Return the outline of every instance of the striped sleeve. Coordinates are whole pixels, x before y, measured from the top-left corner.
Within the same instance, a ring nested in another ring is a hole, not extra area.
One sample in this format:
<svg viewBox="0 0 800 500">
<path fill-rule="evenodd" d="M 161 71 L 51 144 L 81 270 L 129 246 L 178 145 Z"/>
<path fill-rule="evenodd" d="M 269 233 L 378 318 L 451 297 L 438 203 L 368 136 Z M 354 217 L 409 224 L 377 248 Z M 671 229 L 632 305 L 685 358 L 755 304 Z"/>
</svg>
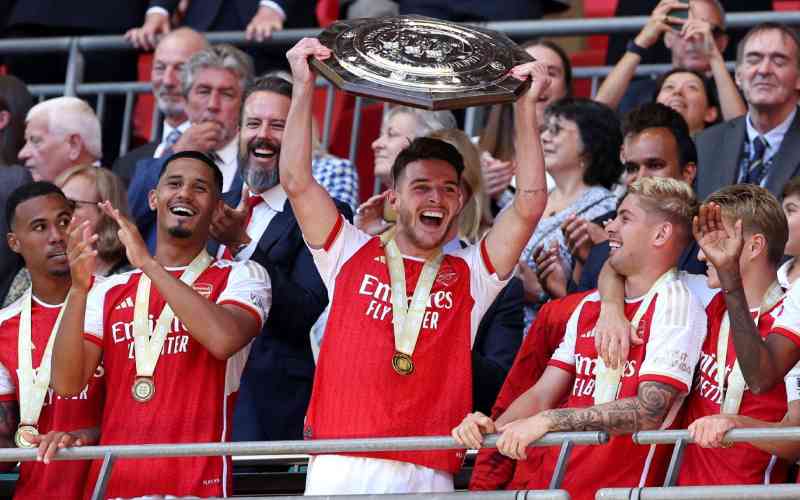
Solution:
<svg viewBox="0 0 800 500">
<path fill-rule="evenodd" d="M 770 334 L 776 334 L 784 337 L 791 341 L 800 349 L 800 285 L 796 284 L 790 288 L 785 297 L 782 308 L 774 324 Z"/>
<path fill-rule="evenodd" d="M 679 279 L 666 285 L 664 290 L 659 292 L 655 300 L 655 308 L 650 326 L 645 358 L 639 372 L 639 382 L 654 381 L 671 385 L 686 393 L 690 389 L 695 367 L 699 359 L 702 345 L 706 335 L 707 320 L 705 312 L 699 301 Z"/>
<path fill-rule="evenodd" d="M 232 304 L 240 307 L 255 317 L 261 329 L 266 319 L 271 305 L 272 292 L 270 278 L 265 268 L 254 261 L 243 261 L 230 264 L 232 268 L 225 287 L 217 299 L 217 304 Z"/>
</svg>

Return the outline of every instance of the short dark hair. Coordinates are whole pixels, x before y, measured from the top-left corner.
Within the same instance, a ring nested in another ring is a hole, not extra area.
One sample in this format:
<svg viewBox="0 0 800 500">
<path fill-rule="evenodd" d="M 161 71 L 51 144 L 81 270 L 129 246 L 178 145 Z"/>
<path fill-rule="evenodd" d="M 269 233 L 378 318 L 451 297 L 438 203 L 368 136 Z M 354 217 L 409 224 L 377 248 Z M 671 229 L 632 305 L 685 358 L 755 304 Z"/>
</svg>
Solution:
<svg viewBox="0 0 800 500">
<path fill-rule="evenodd" d="M 562 47 L 556 43 L 548 40 L 538 38 L 527 41 L 520 46 L 524 50 L 528 48 L 539 46 L 545 47 L 555 52 L 561 61 L 564 72 L 564 79 L 567 96 L 572 96 L 572 79 L 573 81 L 572 66 L 569 57 Z"/>
<path fill-rule="evenodd" d="M 223 180 L 223 176 L 219 168 L 208 155 L 199 151 L 188 150 L 176 153 L 167 158 L 159 174 L 159 181 L 164 174 L 169 164 L 176 160 L 184 158 L 197 160 L 203 163 L 210 168 L 213 174 L 218 193 L 222 193 Z"/>
<path fill-rule="evenodd" d="M 253 93 L 260 92 L 272 92 L 287 97 L 291 100 L 292 94 L 293 84 L 285 78 L 271 74 L 267 74 L 259 77 L 248 84 L 244 91 L 242 98 L 242 103 L 240 111 L 240 124 L 244 114 L 244 104 Z"/>
<path fill-rule="evenodd" d="M 391 170 L 393 183 L 396 185 L 398 180 L 405 170 L 408 164 L 420 160 L 441 160 L 450 164 L 455 170 L 459 181 L 464 168 L 463 157 L 454 146 L 444 141 L 427 137 L 420 137 L 415 139 L 404 149 L 397 156 Z"/>
<path fill-rule="evenodd" d="M 709 107 L 716 107 L 719 111 L 720 107 L 719 100 L 715 86 L 710 79 L 706 77 L 698 71 L 684 68 L 673 68 L 668 71 L 659 76 L 659 77 L 656 81 L 656 87 L 652 97 L 652 101 L 655 102 L 662 89 L 666 79 L 674 74 L 683 73 L 689 73 L 694 75 L 702 82 L 707 99 L 707 103 Z M 718 113 L 717 122 L 720 121 L 721 113 Z"/>
<path fill-rule="evenodd" d="M 25 118 L 34 101 L 24 82 L 15 76 L 9 75 L 0 75 L 0 111 L 8 111 L 10 116 L 9 123 L 0 133 L 0 166 L 17 164 L 17 155 L 24 145 Z"/>
<path fill-rule="evenodd" d="M 655 128 L 664 128 L 670 131 L 678 144 L 680 166 L 684 167 L 690 163 L 697 163 L 698 156 L 695 144 L 691 136 L 687 123 L 680 113 L 669 107 L 659 103 L 653 102 L 643 104 L 628 112 L 623 121 L 623 136 L 636 135 L 648 129 Z"/>
<path fill-rule="evenodd" d="M 800 195 L 800 176 L 795 176 L 786 183 L 783 188 L 782 193 L 782 198 L 794 195 Z"/>
<path fill-rule="evenodd" d="M 736 63 L 737 67 L 743 63 L 744 57 L 744 49 L 748 41 L 755 35 L 768 31 L 779 31 L 783 36 L 791 39 L 795 45 L 796 65 L 800 68 L 800 36 L 795 29 L 783 23 L 773 22 L 765 22 L 752 27 L 744 36 L 740 41 L 737 47 L 737 52 Z"/>
<path fill-rule="evenodd" d="M 584 182 L 590 186 L 599 185 L 609 189 L 619 180 L 623 170 L 623 166 L 620 159 L 620 150 L 623 140 L 619 119 L 614 111 L 606 105 L 588 99 L 565 97 L 551 104 L 545 111 L 547 117 L 554 117 L 569 120 L 575 123 L 583 144 L 587 162 L 583 177 Z"/>
<path fill-rule="evenodd" d="M 15 189 L 10 195 L 6 202 L 5 213 L 6 218 L 9 228 L 13 225 L 16 210 L 19 205 L 31 199 L 54 194 L 61 197 L 71 206 L 68 199 L 60 188 L 51 182 L 43 181 L 35 181 L 23 185 Z"/>
</svg>

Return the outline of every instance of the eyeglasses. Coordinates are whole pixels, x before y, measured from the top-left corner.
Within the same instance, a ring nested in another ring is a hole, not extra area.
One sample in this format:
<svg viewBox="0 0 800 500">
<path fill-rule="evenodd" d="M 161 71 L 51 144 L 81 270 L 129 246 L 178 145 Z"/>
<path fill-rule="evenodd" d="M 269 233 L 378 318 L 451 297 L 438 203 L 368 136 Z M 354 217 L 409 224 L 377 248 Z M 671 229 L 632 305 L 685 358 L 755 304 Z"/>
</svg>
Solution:
<svg viewBox="0 0 800 500">
<path fill-rule="evenodd" d="M 98 204 L 99 202 L 95 201 L 91 201 L 75 199 L 69 198 L 68 201 L 72 204 L 73 208 L 74 209 L 75 209 L 81 206 L 81 205 L 92 206 L 99 209 Z"/>
</svg>

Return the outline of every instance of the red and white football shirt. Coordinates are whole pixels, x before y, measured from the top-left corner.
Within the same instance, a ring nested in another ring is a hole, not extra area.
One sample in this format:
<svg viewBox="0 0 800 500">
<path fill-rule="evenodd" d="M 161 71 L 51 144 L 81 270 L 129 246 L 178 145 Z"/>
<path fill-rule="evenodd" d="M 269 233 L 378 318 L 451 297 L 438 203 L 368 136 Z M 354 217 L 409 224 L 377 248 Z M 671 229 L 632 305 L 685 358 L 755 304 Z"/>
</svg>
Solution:
<svg viewBox="0 0 800 500">
<path fill-rule="evenodd" d="M 787 471 L 784 462 L 775 462 L 770 454 L 762 451 L 747 443 L 737 443 L 728 449 L 702 448 L 694 444 L 689 444 L 685 451 L 678 482 L 682 486 L 717 484 L 751 484 L 785 482 Z M 717 346 L 722 320 L 727 310 L 724 295 L 720 291 L 706 309 L 708 320 L 708 334 L 704 343 L 693 389 L 686 401 L 685 424 L 690 424 L 699 418 L 720 413 L 722 398 L 717 379 L 720 368 L 717 357 Z M 780 421 L 786 413 L 787 405 L 785 386 L 779 384 L 764 395 L 755 395 L 746 387 L 742 397 L 739 414 L 760 420 L 772 422 Z M 758 324 L 759 331 L 764 338 L 768 335 L 781 308 L 781 301 L 768 311 L 761 314 Z M 736 360 L 732 331 L 729 338 L 725 369 L 727 378 L 730 374 Z"/>
<path fill-rule="evenodd" d="M 47 499 L 80 498 L 84 489 L 90 465 L 88 460 L 75 461 L 55 461 L 48 465 L 33 461 L 22 462 L 15 490 L 14 499 Z M 73 397 L 62 397 L 55 394 L 52 388 L 48 389 L 37 426 L 41 435 L 53 431 L 72 431 L 100 426 L 104 392 L 102 364 L 81 393 Z M 0 312 L 0 401 L 19 401 L 17 372 L 18 366 L 18 333 L 23 297 Z M 48 305 L 33 297 L 31 312 L 31 336 L 34 347 L 32 354 L 33 367 L 40 367 L 45 348 L 62 305 Z"/>
<path fill-rule="evenodd" d="M 617 399 L 636 398 L 639 385 L 644 382 L 657 382 L 673 386 L 683 394 L 688 393 L 706 332 L 706 317 L 701 305 L 682 280 L 678 279 L 665 284 L 653 300 L 639 323 L 639 332 L 644 340 L 643 345 L 632 345 L 621 379 Z M 608 444 L 597 446 L 576 446 L 572 452 L 567 467 L 563 485 L 573 499 L 594 499 L 596 490 L 601 487 L 629 487 L 658 485 L 664 475 L 670 449 L 666 446 L 650 447 L 634 444 L 630 435 L 612 436 Z M 575 375 L 572 391 L 564 408 L 584 408 L 594 406 L 595 379 L 598 359 L 593 332 L 600 310 L 599 295 L 595 292 L 587 297 L 573 314 L 568 322 L 564 340 L 551 359 L 550 363 Z M 559 454 L 559 447 L 548 447 L 538 476 L 528 487 L 547 488 Z M 628 319 L 633 319 L 641 300 L 626 301 L 625 314 Z M 674 404 L 663 425 L 665 429 L 672 424 L 682 401 L 682 396 Z"/>
<path fill-rule="evenodd" d="M 229 440 L 232 411 L 242 372 L 249 353 L 249 345 L 227 360 L 219 360 L 194 339 L 179 317 L 175 317 L 167 336 L 153 376 L 155 394 L 149 402 L 141 403 L 132 399 L 131 388 L 136 376 L 132 326 L 137 285 L 143 273 L 137 271 L 110 277 L 95 284 L 88 296 L 84 337 L 102 348 L 108 390 L 101 430 L 101 445 L 169 443 L 225 442 Z M 183 496 L 226 496 L 230 494 L 231 466 L 229 457 L 193 457 L 183 458 L 120 460 L 115 463 L 107 491 L 110 497 L 131 497 L 153 494 Z M 269 277 L 265 269 L 255 262 L 235 262 L 220 260 L 212 263 L 193 283 L 194 290 L 217 304 L 232 304 L 250 313 L 263 325 L 271 301 Z M 150 318 L 153 325 L 166 303 L 153 284 L 150 295 Z M 97 461 L 93 463 L 88 492 L 92 488 L 101 464 Z M 185 268 L 168 268 L 177 278 Z M 142 471 L 158 471 L 157 475 Z"/>
<path fill-rule="evenodd" d="M 415 371 L 404 377 L 393 370 L 391 360 L 395 351 L 390 279 L 384 251 L 379 238 L 367 236 L 340 217 L 323 249 L 310 250 L 331 298 L 331 308 L 321 348 L 305 429 L 307 438 L 319 439 L 429 435 L 446 435 L 471 409 L 471 348 L 480 318 L 507 282 L 498 278 L 488 258 L 484 243 L 446 254 L 434 282 L 413 357 Z M 415 464 L 451 474 L 460 468 L 464 450 L 371 453 L 359 455 Z M 412 296 L 424 263 L 420 259 L 405 257 L 404 264 L 408 297 Z"/>
</svg>

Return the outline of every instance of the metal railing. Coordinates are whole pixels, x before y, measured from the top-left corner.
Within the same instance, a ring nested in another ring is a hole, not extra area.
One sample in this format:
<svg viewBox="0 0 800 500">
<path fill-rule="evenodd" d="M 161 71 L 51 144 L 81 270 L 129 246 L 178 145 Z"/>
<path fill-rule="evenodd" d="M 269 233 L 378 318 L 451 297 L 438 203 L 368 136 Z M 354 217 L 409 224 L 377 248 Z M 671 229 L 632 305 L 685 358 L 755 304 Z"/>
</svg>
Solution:
<svg viewBox="0 0 800 500">
<path fill-rule="evenodd" d="M 331 453 L 412 450 L 443 450 L 464 448 L 450 437 L 405 437 L 399 438 L 342 439 L 293 441 L 213 443 L 168 444 L 93 446 L 63 449 L 58 451 L 53 460 L 103 459 L 102 465 L 92 497 L 93 500 L 104 498 L 107 484 L 116 459 L 128 459 L 200 456 L 216 456 L 286 455 Z M 535 447 L 548 446 L 562 446 L 559 457 L 549 489 L 559 489 L 571 449 L 575 445 L 595 445 L 607 442 L 609 436 L 603 432 L 576 432 L 572 433 L 550 433 L 530 445 Z M 36 461 L 37 449 L 0 449 L 0 462 Z M 484 439 L 483 448 L 496 447 L 497 435 L 489 435 Z"/>
<path fill-rule="evenodd" d="M 719 486 L 677 487 L 627 488 L 609 488 L 599 490 L 596 495 L 596 500 L 738 500 L 797 500 L 800 496 L 800 485 L 777 484 L 775 485 L 753 485 Z"/>
<path fill-rule="evenodd" d="M 528 491 L 478 491 L 443 493 L 397 494 L 347 495 L 323 496 L 305 496 L 304 499 L 354 500 L 374 499 L 379 500 L 414 500 L 423 498 L 427 500 L 459 500 L 463 499 L 474 500 L 570 500 L 569 494 L 563 490 L 532 490 Z M 270 496 L 268 500 L 297 500 L 297 496 Z"/>
<path fill-rule="evenodd" d="M 31 92 L 41 99 L 47 96 L 60 95 L 85 96 L 98 95 L 97 113 L 102 121 L 106 94 L 122 94 L 126 95 L 120 151 L 120 155 L 125 154 L 129 146 L 131 123 L 135 94 L 150 92 L 149 84 L 135 82 L 82 84 L 85 63 L 83 53 L 93 51 L 125 51 L 136 50 L 121 36 L 89 36 L 85 37 L 63 37 L 14 39 L 0 40 L 0 54 L 39 53 L 69 53 L 64 85 L 31 85 Z M 480 24 L 518 39 L 524 39 L 541 36 L 586 35 L 636 32 L 647 22 L 647 16 L 634 17 L 491 22 Z M 239 46 L 280 46 L 287 47 L 303 37 L 314 36 L 319 33 L 319 29 L 295 29 L 275 32 L 271 38 L 259 43 L 246 40 L 243 32 L 217 32 L 205 34 L 211 43 L 229 43 Z M 769 12 L 736 13 L 727 15 L 728 28 L 740 28 L 749 27 L 762 22 L 775 21 L 791 24 L 800 24 L 800 12 Z M 333 87 L 326 82 L 318 81 L 318 85 L 328 86 L 322 141 L 324 149 L 330 144 L 331 125 L 334 97 Z M 358 98 L 355 103 L 354 122 L 351 131 L 348 159 L 354 163 L 359 142 L 362 99 Z M 610 67 L 592 67 L 588 68 L 575 68 L 574 77 L 591 79 L 592 96 L 596 92 L 600 79 L 608 74 Z M 465 131 L 472 136 L 477 132 L 476 108 L 468 108 L 465 117 Z M 646 65 L 637 70 L 637 75 L 655 75 L 669 69 L 669 65 Z M 151 140 L 156 140 L 160 130 L 161 115 L 155 110 L 152 117 Z"/>
</svg>

